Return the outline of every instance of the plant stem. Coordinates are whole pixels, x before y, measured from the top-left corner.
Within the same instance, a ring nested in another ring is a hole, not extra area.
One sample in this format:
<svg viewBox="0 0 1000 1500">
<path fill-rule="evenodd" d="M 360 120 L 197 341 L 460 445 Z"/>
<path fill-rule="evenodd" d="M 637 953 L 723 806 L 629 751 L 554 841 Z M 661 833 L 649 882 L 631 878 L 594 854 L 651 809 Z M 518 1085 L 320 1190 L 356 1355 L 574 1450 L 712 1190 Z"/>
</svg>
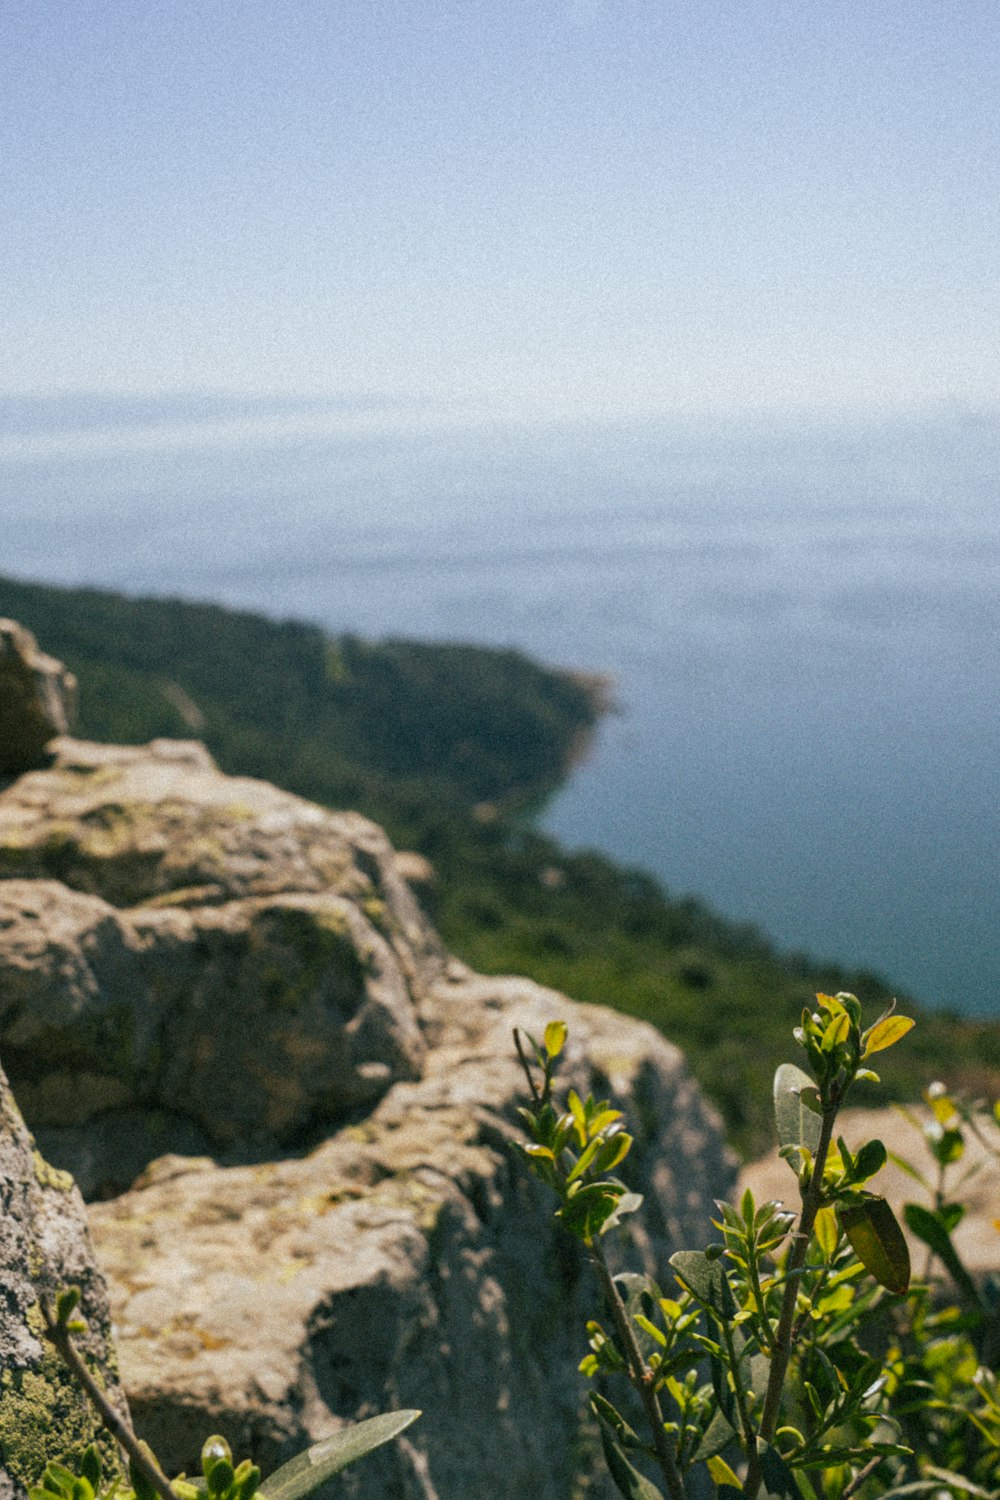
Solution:
<svg viewBox="0 0 1000 1500">
<path fill-rule="evenodd" d="M 820 1136 L 808 1185 L 802 1195 L 802 1208 L 799 1223 L 786 1263 L 784 1295 L 775 1336 L 773 1354 L 758 1436 L 748 1455 L 748 1467 L 743 1493 L 747 1500 L 754 1500 L 761 1487 L 760 1442 L 771 1443 L 777 1426 L 783 1389 L 792 1350 L 792 1332 L 798 1291 L 817 1213 L 822 1203 L 824 1170 L 840 1100 L 839 1094 L 824 1105 Z"/>
<path fill-rule="evenodd" d="M 596 1237 L 587 1245 L 591 1260 L 598 1274 L 620 1340 L 625 1350 L 632 1382 L 642 1401 L 651 1430 L 659 1464 L 672 1500 L 687 1500 L 687 1490 L 664 1429 L 664 1420 L 652 1375 L 642 1355 L 625 1306 L 609 1268 L 603 1247 Z"/>
<path fill-rule="evenodd" d="M 104 1424 L 124 1449 L 133 1465 L 164 1500 L 178 1500 L 176 1493 L 148 1450 L 143 1448 L 129 1424 L 113 1406 L 92 1375 L 74 1344 L 68 1328 L 56 1318 L 46 1298 L 41 1297 L 40 1304 L 48 1335 L 60 1355 L 82 1388 Z"/>
</svg>

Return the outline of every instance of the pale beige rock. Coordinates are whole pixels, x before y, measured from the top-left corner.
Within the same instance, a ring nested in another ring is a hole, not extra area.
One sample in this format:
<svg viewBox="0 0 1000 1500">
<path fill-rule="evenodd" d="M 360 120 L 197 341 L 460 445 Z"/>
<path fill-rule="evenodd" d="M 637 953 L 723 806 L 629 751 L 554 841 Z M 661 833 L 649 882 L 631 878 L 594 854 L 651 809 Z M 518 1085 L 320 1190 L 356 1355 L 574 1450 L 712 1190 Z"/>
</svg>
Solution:
<svg viewBox="0 0 1000 1500">
<path fill-rule="evenodd" d="M 63 740 L 51 768 L 22 777 L 0 795 L 0 917 L 0 1030 L 10 1075 L 25 1115 L 52 1157 L 75 1172 L 87 1195 L 122 1190 L 149 1159 L 167 1150 L 267 1152 L 315 1138 L 324 1125 L 375 1102 L 395 1079 L 419 1077 L 424 1048 L 414 998 L 443 965 L 443 951 L 396 867 L 394 852 L 380 829 L 355 814 L 330 813 L 259 781 L 223 776 L 200 745 L 162 741 L 147 747 L 101 747 Z M 219 1085 L 239 1078 L 239 1090 Z"/>
<path fill-rule="evenodd" d="M 52 1305 L 59 1290 L 70 1285 L 79 1286 L 87 1331 L 77 1336 L 77 1344 L 99 1374 L 111 1399 L 123 1413 L 127 1409 L 117 1372 L 105 1281 L 95 1262 L 82 1200 L 71 1180 L 48 1165 L 35 1148 L 0 1069 L 0 1193 L 4 1210 L 0 1218 L 0 1369 L 0 1496 L 23 1499 L 29 1487 L 39 1482 L 48 1459 L 72 1448 L 80 1450 L 96 1437 L 100 1440 L 109 1474 L 118 1466 L 113 1446 L 97 1422 L 86 1399 L 46 1339 L 40 1301 L 43 1297 Z"/>
<path fill-rule="evenodd" d="M 480 1500 L 515 1494 L 525 1500 L 563 1500 L 570 1493 L 580 1421 L 577 1364 L 584 1350 L 583 1323 L 596 1304 L 589 1272 L 553 1220 L 551 1200 L 512 1157 L 509 1145 L 524 1084 L 513 1058 L 511 1027 L 517 1024 L 539 1035 L 548 1020 L 563 1016 L 572 1026 L 567 1076 L 580 1089 L 614 1093 L 638 1131 L 628 1179 L 647 1196 L 629 1263 L 665 1275 L 668 1252 L 705 1240 L 712 1197 L 729 1191 L 732 1169 L 717 1126 L 678 1054 L 652 1029 L 596 1007 L 581 1007 L 525 981 L 484 979 L 458 967 L 423 998 L 421 1016 L 429 1042 L 425 1077 L 395 1085 L 364 1123 L 340 1131 L 305 1159 L 230 1169 L 172 1157 L 153 1164 L 133 1191 L 90 1210 L 99 1252 L 109 1272 L 125 1382 L 140 1425 L 171 1463 L 191 1465 L 205 1430 L 218 1427 L 241 1452 L 251 1451 L 267 1467 L 331 1431 L 338 1420 L 405 1404 L 426 1413 L 410 1435 L 420 1461 L 395 1447 L 345 1479 L 343 1494 L 424 1497 L 428 1478 L 438 1495 Z"/>
<path fill-rule="evenodd" d="M 632 1224 L 631 1264 L 668 1277 L 668 1253 L 705 1242 L 713 1200 L 729 1191 L 734 1171 L 716 1120 L 676 1052 L 652 1029 L 600 1008 L 578 1006 L 525 980 L 481 978 L 447 955 L 416 902 L 385 834 L 358 815 L 330 813 L 258 781 L 222 776 L 198 744 L 103 747 L 62 739 L 51 767 L 24 775 L 0 793 L 0 1018 L 12 1073 L 41 1134 L 102 1193 L 141 1172 L 134 1188 L 92 1208 L 93 1229 L 111 1280 L 124 1378 L 140 1428 L 169 1468 L 195 1468 L 201 1441 L 214 1429 L 267 1469 L 345 1421 L 402 1404 L 426 1412 L 412 1433 L 345 1477 L 340 1493 L 396 1500 L 567 1500 L 580 1456 L 583 1324 L 597 1303 L 586 1265 L 553 1220 L 551 1201 L 510 1152 L 524 1083 L 514 1059 L 512 1026 L 537 1034 L 557 1015 L 569 1020 L 568 1081 L 619 1100 L 636 1132 L 627 1176 L 647 1202 Z"/>
</svg>

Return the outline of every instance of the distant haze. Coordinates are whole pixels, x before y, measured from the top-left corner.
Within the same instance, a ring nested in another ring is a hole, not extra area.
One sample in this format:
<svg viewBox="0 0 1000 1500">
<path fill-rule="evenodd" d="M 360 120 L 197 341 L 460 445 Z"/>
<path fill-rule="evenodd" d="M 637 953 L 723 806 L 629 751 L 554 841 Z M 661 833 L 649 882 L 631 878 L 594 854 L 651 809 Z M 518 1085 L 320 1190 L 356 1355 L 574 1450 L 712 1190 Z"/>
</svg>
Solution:
<svg viewBox="0 0 1000 1500">
<path fill-rule="evenodd" d="M 547 661 L 613 673 L 622 713 L 604 723 L 591 756 L 546 814 L 558 837 L 655 870 L 675 893 L 692 890 L 729 915 L 758 922 L 785 946 L 876 969 L 928 1002 L 978 1014 L 1000 1014 L 1000 900 L 997 887 L 1000 616 L 1000 419 L 958 409 L 908 421 L 499 424 L 405 403 L 325 403 L 179 396 L 164 402 L 82 397 L 0 402 L 0 490 L 3 496 L 3 572 L 39 580 L 205 599 L 319 621 L 332 630 L 518 645 Z"/>
</svg>

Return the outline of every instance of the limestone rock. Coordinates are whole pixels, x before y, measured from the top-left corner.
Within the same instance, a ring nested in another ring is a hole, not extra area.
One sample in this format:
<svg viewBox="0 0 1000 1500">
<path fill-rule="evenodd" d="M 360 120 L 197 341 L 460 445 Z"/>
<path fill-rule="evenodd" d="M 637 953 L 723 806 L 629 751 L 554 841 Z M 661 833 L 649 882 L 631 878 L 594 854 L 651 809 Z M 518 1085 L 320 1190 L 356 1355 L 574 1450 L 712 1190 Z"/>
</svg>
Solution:
<svg viewBox="0 0 1000 1500">
<path fill-rule="evenodd" d="M 34 635 L 11 619 L 0 619 L 0 775 L 16 775 L 44 763 L 46 747 L 53 738 L 67 733 L 75 700 L 76 680 L 60 662 L 40 652 Z"/>
<path fill-rule="evenodd" d="M 110 1275 L 124 1377 L 138 1425 L 168 1464 L 191 1467 L 206 1431 L 218 1430 L 267 1469 L 332 1431 L 339 1419 L 415 1405 L 425 1414 L 407 1438 L 344 1477 L 344 1495 L 379 1494 L 387 1499 L 566 1500 L 581 1441 L 579 1360 L 584 1350 L 583 1323 L 597 1305 L 589 1270 L 553 1220 L 553 1203 L 513 1157 L 514 1111 L 526 1088 L 513 1058 L 512 1025 L 540 1035 L 548 1019 L 564 1017 L 572 1028 L 566 1075 L 580 1089 L 614 1093 L 637 1131 L 628 1180 L 647 1197 L 628 1261 L 667 1277 L 666 1256 L 678 1247 L 704 1243 L 713 1197 L 729 1191 L 733 1170 L 717 1125 L 676 1051 L 650 1028 L 596 1007 L 581 1007 L 526 981 L 483 979 L 456 965 L 425 994 L 420 1011 L 429 1044 L 424 1078 L 395 1084 L 362 1125 L 345 1127 L 305 1158 L 225 1170 L 207 1160 L 170 1157 L 154 1163 L 130 1192 L 90 1210 L 99 1252 Z"/>
<path fill-rule="evenodd" d="M 167 1151 L 241 1150 L 259 1155 L 316 1138 L 326 1123 L 372 1105 L 396 1079 L 418 1077 L 425 1049 L 413 998 L 444 961 L 439 944 L 396 868 L 394 852 L 380 829 L 355 814 L 332 814 L 264 783 L 221 775 L 199 745 L 160 741 L 147 748 L 99 747 L 63 740 L 51 768 L 24 776 L 0 794 L 0 899 L 0 1026 L 9 1073 L 21 1106 L 46 1151 L 76 1174 L 87 1196 L 122 1190 L 150 1159 Z"/>
<path fill-rule="evenodd" d="M 121 1195 L 92 1207 L 92 1227 L 110 1277 L 124 1379 L 138 1427 L 170 1469 L 194 1469 L 203 1438 L 214 1429 L 267 1470 L 345 1421 L 404 1404 L 425 1411 L 418 1427 L 344 1477 L 341 1493 L 397 1500 L 567 1500 L 580 1461 L 583 1324 L 596 1305 L 587 1267 L 553 1220 L 552 1204 L 509 1150 L 524 1085 L 513 1054 L 512 1026 L 538 1033 L 557 1015 L 570 1021 L 569 1078 L 579 1090 L 617 1097 L 636 1132 L 628 1180 L 647 1199 L 628 1259 L 666 1279 L 669 1252 L 704 1242 L 714 1198 L 728 1194 L 734 1172 L 717 1123 L 677 1053 L 652 1029 L 597 1007 L 581 1007 L 524 980 L 479 978 L 444 952 L 405 879 L 414 877 L 378 828 L 353 813 L 331 813 L 258 781 L 221 775 L 201 745 L 161 741 L 145 747 L 97 746 L 58 739 L 50 766 L 25 774 L 0 792 L 0 1047 L 27 1118 L 59 1162 L 72 1162 L 93 1193 Z"/>
<path fill-rule="evenodd" d="M 0 1497 L 23 1497 L 28 1487 L 38 1482 L 47 1461 L 99 1438 L 109 1474 L 118 1467 L 114 1449 L 81 1392 L 43 1334 L 40 1296 L 53 1302 L 57 1290 L 73 1284 L 81 1288 L 81 1310 L 89 1331 L 76 1337 L 78 1346 L 99 1370 L 107 1392 L 122 1411 L 126 1411 L 111 1339 L 106 1285 L 94 1259 L 82 1200 L 70 1177 L 51 1168 L 38 1153 L 15 1104 L 6 1079 L 0 1069 L 0 1190 L 4 1207 L 0 1222 L 0 1279 L 4 1291 L 0 1307 Z"/>
</svg>

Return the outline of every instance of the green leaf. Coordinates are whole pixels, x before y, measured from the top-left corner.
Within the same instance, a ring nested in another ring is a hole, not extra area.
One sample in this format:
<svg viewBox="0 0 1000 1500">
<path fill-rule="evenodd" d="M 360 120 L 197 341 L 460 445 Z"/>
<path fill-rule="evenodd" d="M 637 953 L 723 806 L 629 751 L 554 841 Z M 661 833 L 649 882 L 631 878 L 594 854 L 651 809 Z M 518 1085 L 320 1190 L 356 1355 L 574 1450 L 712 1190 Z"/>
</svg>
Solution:
<svg viewBox="0 0 1000 1500">
<path fill-rule="evenodd" d="M 862 1057 L 866 1058 L 878 1051 L 885 1050 L 894 1045 L 914 1027 L 915 1023 L 911 1018 L 900 1015 L 888 1015 L 876 1023 L 862 1038 L 863 1046 Z"/>
<path fill-rule="evenodd" d="M 816 1087 L 813 1079 L 796 1065 L 787 1063 L 778 1067 L 774 1080 L 774 1110 L 779 1145 L 783 1147 L 797 1147 L 805 1145 L 814 1155 L 819 1144 L 822 1127 L 821 1118 L 802 1101 L 801 1094 L 804 1089 L 812 1090 Z"/>
<path fill-rule="evenodd" d="M 720 1452 L 737 1436 L 736 1430 L 721 1410 L 717 1407 L 692 1456 L 692 1462 L 706 1460 Z"/>
<path fill-rule="evenodd" d="M 671 1256 L 669 1262 L 677 1277 L 698 1301 L 712 1309 L 720 1318 L 731 1320 L 738 1309 L 723 1265 L 719 1259 L 710 1257 L 703 1251 L 680 1251 Z"/>
<path fill-rule="evenodd" d="M 867 1142 L 861 1149 L 856 1157 L 853 1170 L 851 1175 L 854 1182 L 863 1182 L 868 1180 L 876 1174 L 885 1165 L 887 1158 L 887 1151 L 883 1141 L 874 1139 Z"/>
<path fill-rule="evenodd" d="M 711 1478 L 718 1488 L 732 1488 L 738 1493 L 742 1490 L 741 1482 L 736 1474 L 725 1460 L 717 1456 L 713 1456 L 707 1460 L 707 1465 Z"/>
<path fill-rule="evenodd" d="M 907 1292 L 910 1279 L 910 1259 L 905 1239 L 891 1208 L 883 1198 L 872 1196 L 855 1207 L 839 1207 L 838 1214 L 841 1225 L 855 1253 L 866 1269 L 885 1289 L 897 1294 Z"/>
<path fill-rule="evenodd" d="M 613 1431 L 605 1420 L 601 1419 L 600 1424 L 601 1441 L 608 1470 L 614 1483 L 625 1500 L 664 1500 L 661 1491 L 629 1463 L 621 1447 L 612 1435 Z"/>
<path fill-rule="evenodd" d="M 135 1462 L 130 1458 L 128 1467 L 129 1473 L 129 1480 L 137 1500 L 159 1500 L 158 1493 L 152 1484 L 138 1468 Z M 140 1447 L 145 1451 L 147 1457 L 153 1457 L 146 1443 L 140 1443 Z"/>
<path fill-rule="evenodd" d="M 764 1447 L 761 1457 L 761 1471 L 766 1489 L 770 1500 L 803 1500 L 802 1493 L 789 1466 L 776 1450 L 769 1445 Z"/>
<path fill-rule="evenodd" d="M 543 1039 L 546 1052 L 550 1060 L 557 1058 L 562 1051 L 566 1041 L 568 1029 L 566 1023 L 562 1021 L 552 1021 L 546 1026 Z"/>
<path fill-rule="evenodd" d="M 976 1284 L 966 1269 L 953 1245 L 948 1229 L 939 1216 L 922 1205 L 909 1203 L 904 1206 L 904 1218 L 911 1232 L 926 1244 L 942 1262 L 955 1282 L 967 1297 L 976 1303 L 980 1300 Z"/>
<path fill-rule="evenodd" d="M 84 1453 L 81 1462 L 80 1469 L 81 1477 L 87 1479 L 96 1493 L 100 1489 L 102 1474 L 102 1463 L 99 1451 L 95 1444 L 91 1444 Z"/>
<path fill-rule="evenodd" d="M 555 1213 L 568 1232 L 581 1239 L 588 1242 L 600 1233 L 606 1222 L 616 1213 L 623 1190 L 608 1182 L 597 1182 L 583 1187 L 569 1197 Z"/>
<path fill-rule="evenodd" d="M 595 1415 L 606 1422 L 613 1430 L 618 1441 L 626 1448 L 642 1449 L 644 1445 L 635 1431 L 610 1402 L 596 1391 L 592 1391 L 589 1396 L 590 1403 Z"/>
<path fill-rule="evenodd" d="M 829 1206 L 824 1206 L 817 1211 L 814 1224 L 814 1235 L 826 1259 L 832 1260 L 839 1240 L 839 1234 L 833 1209 Z"/>
<path fill-rule="evenodd" d="M 378 1447 L 396 1437 L 421 1415 L 418 1410 L 404 1410 L 386 1413 L 349 1426 L 308 1449 L 270 1475 L 260 1487 L 258 1494 L 266 1500 L 296 1500 L 314 1490 L 332 1476 Z"/>
</svg>

